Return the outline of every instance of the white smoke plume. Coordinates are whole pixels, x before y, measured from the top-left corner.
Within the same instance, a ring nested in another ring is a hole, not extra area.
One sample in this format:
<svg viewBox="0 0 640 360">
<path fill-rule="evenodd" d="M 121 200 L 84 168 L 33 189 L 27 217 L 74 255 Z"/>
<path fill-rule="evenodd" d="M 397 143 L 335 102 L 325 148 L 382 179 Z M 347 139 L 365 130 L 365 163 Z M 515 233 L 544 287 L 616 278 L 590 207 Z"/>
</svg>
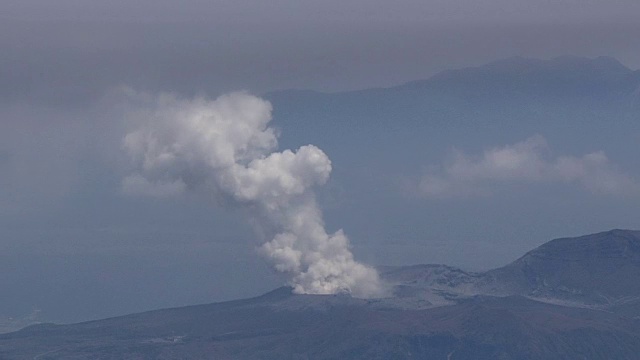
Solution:
<svg viewBox="0 0 640 360">
<path fill-rule="evenodd" d="M 356 262 L 349 248 L 349 241 L 341 230 L 333 234 L 327 233 L 313 190 L 314 186 L 322 185 L 328 180 L 332 167 L 329 159 L 322 150 L 312 145 L 303 146 L 296 150 L 277 151 L 277 132 L 269 126 L 272 108 L 269 102 L 245 93 L 234 93 L 222 96 L 215 100 L 200 98 L 186 100 L 170 95 L 150 96 L 131 93 L 144 104 L 128 114 L 129 120 L 136 127 L 124 138 L 124 146 L 130 155 L 137 170 L 122 181 L 125 192 L 156 196 L 172 196 L 194 189 L 209 191 L 218 196 L 225 196 L 254 209 L 258 217 L 275 229 L 275 236 L 260 247 L 260 251 L 278 270 L 290 276 L 290 284 L 296 293 L 325 294 L 348 292 L 357 297 L 372 297 L 382 293 L 377 272 L 372 268 Z"/>
</svg>

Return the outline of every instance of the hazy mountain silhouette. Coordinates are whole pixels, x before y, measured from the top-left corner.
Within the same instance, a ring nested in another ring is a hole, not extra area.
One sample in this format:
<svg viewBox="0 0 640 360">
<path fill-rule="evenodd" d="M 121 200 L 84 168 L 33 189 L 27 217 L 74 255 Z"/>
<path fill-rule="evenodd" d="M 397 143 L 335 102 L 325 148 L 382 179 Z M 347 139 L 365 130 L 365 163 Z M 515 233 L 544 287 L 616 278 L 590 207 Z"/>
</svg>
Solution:
<svg viewBox="0 0 640 360">
<path fill-rule="evenodd" d="M 565 56 L 548 60 L 530 59 L 518 57 L 498 61 L 477 67 L 445 71 L 425 80 L 416 81 L 395 87 L 335 93 L 325 93 L 301 90 L 289 90 L 265 94 L 274 104 L 276 122 L 284 123 L 288 132 L 295 125 L 315 126 L 308 119 L 319 119 L 318 128 L 328 124 L 348 128 L 348 124 L 362 124 L 400 130 L 399 125 L 420 124 L 439 125 L 443 127 L 483 123 L 484 126 L 507 121 L 512 125 L 515 120 L 520 125 L 532 121 L 538 125 L 545 123 L 584 123 L 610 112 L 627 115 L 639 106 L 640 70 L 634 71 L 626 67 L 615 59 L 607 57 L 589 58 Z M 588 118 L 576 118 L 572 115 L 582 115 Z"/>
<path fill-rule="evenodd" d="M 604 150 L 613 159 L 628 159 L 628 144 L 636 144 L 640 115 L 640 71 L 631 70 L 611 57 L 588 58 L 567 56 L 547 60 L 512 58 L 477 67 L 446 71 L 427 79 L 389 88 L 333 93 L 323 93 L 301 90 L 280 91 L 264 95 L 274 105 L 274 124 L 282 129 L 281 143 L 283 147 L 295 147 L 312 143 L 323 149 L 336 165 L 334 176 L 344 188 L 346 194 L 371 193 L 396 189 L 395 178 L 383 174 L 421 175 L 424 167 L 441 164 L 453 147 L 460 149 L 480 149 L 517 143 L 540 133 L 554 150 L 559 153 L 589 152 Z M 359 197 L 355 202 L 361 204 L 368 199 Z"/>
<path fill-rule="evenodd" d="M 0 335 L 0 359 L 89 359 L 102 358 L 135 359 L 174 359 L 197 358 L 236 359 L 620 359 L 640 359 L 640 307 L 634 307 L 640 294 L 637 277 L 640 266 L 640 231 L 613 230 L 607 232 L 575 238 L 557 239 L 540 246 L 507 266 L 483 273 L 470 273 L 443 265 L 428 265 L 380 268 L 383 276 L 390 285 L 393 295 L 383 299 L 355 299 L 345 295 L 294 295 L 289 288 L 281 288 L 257 298 L 220 303 L 154 311 L 109 319 L 69 325 L 35 325 L 14 333 Z"/>
</svg>

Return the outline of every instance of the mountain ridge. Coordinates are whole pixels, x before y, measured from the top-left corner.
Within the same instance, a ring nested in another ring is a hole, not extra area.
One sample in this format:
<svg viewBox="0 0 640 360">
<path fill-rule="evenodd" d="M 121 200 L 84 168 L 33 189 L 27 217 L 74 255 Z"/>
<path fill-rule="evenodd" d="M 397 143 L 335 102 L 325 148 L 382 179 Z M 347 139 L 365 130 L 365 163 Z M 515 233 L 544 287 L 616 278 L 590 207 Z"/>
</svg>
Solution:
<svg viewBox="0 0 640 360">
<path fill-rule="evenodd" d="M 482 75 L 486 78 L 499 77 L 506 75 L 521 77 L 528 74 L 538 74 L 549 72 L 556 74 L 561 74 L 569 69 L 569 75 L 565 74 L 560 77 L 571 78 L 577 75 L 592 76 L 597 79 L 608 75 L 621 78 L 632 78 L 632 82 L 639 79 L 640 69 L 634 70 L 624 65 L 614 57 L 600 56 L 593 58 L 569 55 L 545 59 L 516 56 L 496 60 L 482 65 L 443 70 L 425 79 L 414 80 L 395 85 L 354 90 L 332 92 L 328 92 L 306 89 L 285 89 L 273 91 L 263 94 L 267 97 L 279 97 L 283 95 L 302 96 L 326 96 L 371 93 L 396 89 L 408 90 L 423 87 L 433 83 L 443 83 L 453 80 L 463 80 L 467 78 Z"/>
<path fill-rule="evenodd" d="M 387 156 L 381 149 L 400 148 L 415 162 L 431 154 L 438 154 L 454 145 L 442 139 L 457 139 L 456 145 L 485 146 L 486 142 L 498 144 L 525 139 L 535 134 L 541 134 L 552 143 L 571 144 L 575 143 L 574 129 L 579 126 L 582 130 L 581 143 L 601 141 L 602 136 L 627 138 L 636 128 L 640 109 L 640 70 L 632 71 L 613 59 L 601 58 L 594 59 L 570 57 L 556 64 L 557 60 L 532 60 L 528 71 L 495 70 L 512 67 L 500 61 L 476 67 L 445 71 L 426 79 L 389 87 L 327 93 L 308 90 L 284 90 L 263 94 L 273 105 L 273 125 L 282 129 L 281 144 L 294 147 L 309 143 L 315 143 L 339 162 L 344 154 L 354 154 L 348 162 L 363 161 L 366 155 L 347 145 L 356 141 L 374 141 L 380 144 L 380 153 L 375 153 L 379 162 Z M 345 165 L 341 168 L 358 167 Z M 480 138 L 485 144 L 478 144 Z"/>
<path fill-rule="evenodd" d="M 626 309 L 620 308 L 621 303 L 593 303 L 583 296 L 559 297 L 556 303 L 535 293 L 536 287 L 529 283 L 511 288 L 511 293 L 494 293 L 487 280 L 509 282 L 496 275 L 508 271 L 519 272 L 521 263 L 537 253 L 556 253 L 551 259 L 568 259 L 565 255 L 580 256 L 580 261 L 588 262 L 598 258 L 629 261 L 639 268 L 640 231 L 615 230 L 573 238 L 560 238 L 545 243 L 504 267 L 481 273 L 471 273 L 445 265 L 417 265 L 402 267 L 380 267 L 381 276 L 393 286 L 394 296 L 380 299 L 357 299 L 344 295 L 295 295 L 289 287 L 281 287 L 258 297 L 227 302 L 151 311 L 84 323 L 65 325 L 43 324 L 29 327 L 17 332 L 0 335 L 0 359 L 114 358 L 129 359 L 219 358 L 224 359 L 409 359 L 414 358 L 453 359 L 573 359 L 585 357 L 592 359 L 636 359 L 640 353 L 640 308 L 634 299 Z M 589 275 L 589 282 L 597 279 L 607 268 L 597 267 Z M 439 296 L 447 303 L 433 303 L 434 296 Z M 614 251 L 600 245 L 609 243 Z"/>
</svg>

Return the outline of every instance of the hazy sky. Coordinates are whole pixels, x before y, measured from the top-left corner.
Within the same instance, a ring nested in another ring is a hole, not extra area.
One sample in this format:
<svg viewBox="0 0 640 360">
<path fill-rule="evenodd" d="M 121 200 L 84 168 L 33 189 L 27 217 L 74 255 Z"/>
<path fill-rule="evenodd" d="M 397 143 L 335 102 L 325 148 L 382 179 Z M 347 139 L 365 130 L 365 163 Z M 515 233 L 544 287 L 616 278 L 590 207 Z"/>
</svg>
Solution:
<svg viewBox="0 0 640 360">
<path fill-rule="evenodd" d="M 633 0 L 606 1 L 497 1 L 247 1 L 68 1 L 3 1 L 0 44 L 4 50 L 1 56 L 3 92 L 20 93 L 33 86 L 44 94 L 61 98 L 100 93 L 104 87 L 120 82 L 153 90 L 160 88 L 173 91 L 219 93 L 239 88 L 259 92 L 284 88 L 309 88 L 329 91 L 391 85 L 426 77 L 444 69 L 481 64 L 491 60 L 515 55 L 545 57 L 565 54 L 595 56 L 606 54 L 617 58 L 631 68 L 640 68 L 640 56 L 635 45 L 640 26 L 637 20 L 640 4 Z"/>
<path fill-rule="evenodd" d="M 187 0 L 179 2 L 165 0 L 151 1 L 131 1 L 117 0 L 106 3 L 98 1 L 60 0 L 53 2 L 24 0 L 4 2 L 6 16 L 35 19 L 108 20 L 156 21 L 209 22 L 270 23 L 287 22 L 292 23 L 342 21 L 357 24 L 379 21 L 394 23 L 416 22 L 463 23 L 504 23 L 524 21 L 535 22 L 569 22 L 573 23 L 635 21 L 634 12 L 640 9 L 639 5 L 632 0 L 613 0 L 606 3 L 595 0 L 528 1 L 524 0 L 488 0 L 480 2 L 470 0 L 448 1 L 435 1 L 403 0 L 392 3 L 379 0 L 353 0 L 345 1 L 329 0 L 321 2 L 308 0 L 240 1 L 217 1 Z"/>
<path fill-rule="evenodd" d="M 42 308 L 46 320 L 75 321 L 160 307 L 185 305 L 259 294 L 281 284 L 282 280 L 255 252 L 258 241 L 241 208 L 217 206 L 198 195 L 166 199 L 135 198 L 121 192 L 121 181 L 132 169 L 122 145 L 124 136 L 130 129 L 122 117 L 130 104 L 122 100 L 122 85 L 152 95 L 167 91 L 188 97 L 198 95 L 214 96 L 241 89 L 256 94 L 291 88 L 333 91 L 392 86 L 428 77 L 447 69 L 474 66 L 510 56 L 549 58 L 562 55 L 613 56 L 632 69 L 640 69 L 640 3 L 636 0 L 488 0 L 386 1 L 372 0 L 174 1 L 4 0 L 0 6 L 0 281 L 0 315 L 25 316 L 33 306 Z M 422 213 L 415 202 L 400 200 L 405 194 L 389 193 L 389 213 L 398 213 L 397 218 L 365 218 L 373 208 L 350 203 L 342 183 L 330 181 L 320 197 L 331 229 L 353 234 L 356 258 L 377 263 L 385 253 L 390 263 L 451 262 L 478 268 L 499 265 L 553 235 L 577 235 L 606 226 L 634 224 L 628 210 L 632 201 L 623 197 L 601 221 L 560 202 L 554 206 L 569 213 L 564 227 L 557 224 L 541 203 L 533 203 L 518 221 L 510 222 L 511 206 L 522 199 L 506 197 L 492 204 L 497 215 L 488 219 L 482 197 L 463 204 L 457 198 Z M 583 188 L 609 186 L 587 179 L 592 173 L 635 190 L 635 157 L 604 159 L 598 155 L 605 145 L 576 141 L 577 149 L 560 149 L 547 159 L 545 149 L 559 146 L 556 138 L 529 133 L 497 143 L 492 142 L 471 150 L 481 155 L 465 155 L 438 169 L 420 185 L 424 196 L 447 194 L 448 189 L 475 189 L 480 181 L 509 178 L 534 179 L 533 184 L 555 182 Z M 378 230 L 367 223 L 393 224 L 401 236 L 404 229 L 426 227 L 432 215 L 434 228 L 428 247 L 413 232 L 395 246 L 367 243 L 366 235 Z M 492 156 L 505 153 L 538 162 L 540 174 L 501 173 Z M 458 228 L 458 237 L 492 239 L 501 226 L 509 230 L 498 240 L 501 248 L 491 252 L 480 243 L 462 248 L 447 243 L 447 226 Z M 510 244 L 504 241 L 509 236 L 528 232 L 519 225 L 550 225 Z M 442 138 L 441 155 L 462 145 L 459 139 Z M 464 182 L 453 181 L 461 165 L 470 167 Z M 583 200 L 595 209 L 599 202 L 588 197 Z M 416 165 L 422 168 L 439 165 L 435 162 Z M 333 173 L 342 172 L 337 161 Z M 450 220 L 459 215 L 469 221 Z"/>
</svg>

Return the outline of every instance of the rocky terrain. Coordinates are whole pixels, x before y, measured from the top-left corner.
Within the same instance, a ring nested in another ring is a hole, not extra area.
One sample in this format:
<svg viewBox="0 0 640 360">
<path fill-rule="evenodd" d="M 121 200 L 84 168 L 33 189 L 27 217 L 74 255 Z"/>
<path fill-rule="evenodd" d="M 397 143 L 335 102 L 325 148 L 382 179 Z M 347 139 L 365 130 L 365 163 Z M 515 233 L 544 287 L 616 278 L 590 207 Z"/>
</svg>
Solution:
<svg viewBox="0 0 640 360">
<path fill-rule="evenodd" d="M 474 273 L 443 265 L 423 265 L 382 269 L 383 276 L 394 285 L 394 294 L 396 298 L 420 299 L 421 303 L 416 303 L 415 307 L 445 305 L 466 298 L 481 295 L 504 297 L 515 295 L 546 303 L 606 310 L 626 308 L 640 301 L 640 282 L 636 281 L 640 276 L 640 232 L 618 230 L 575 238 L 555 239 L 529 252 L 519 259 L 506 266 L 482 273 Z"/>
<path fill-rule="evenodd" d="M 531 251 L 507 266 L 482 273 L 472 273 L 443 265 L 425 265 L 380 268 L 381 273 L 390 288 L 390 296 L 380 299 L 357 299 L 344 295 L 295 295 L 285 287 L 252 299 L 153 311 L 97 321 L 68 325 L 39 324 L 13 333 L 0 335 L 0 359 L 516 359 L 640 359 L 640 286 L 637 275 L 640 270 L 640 231 L 613 230 L 607 232 L 575 238 L 553 240 Z"/>
</svg>

